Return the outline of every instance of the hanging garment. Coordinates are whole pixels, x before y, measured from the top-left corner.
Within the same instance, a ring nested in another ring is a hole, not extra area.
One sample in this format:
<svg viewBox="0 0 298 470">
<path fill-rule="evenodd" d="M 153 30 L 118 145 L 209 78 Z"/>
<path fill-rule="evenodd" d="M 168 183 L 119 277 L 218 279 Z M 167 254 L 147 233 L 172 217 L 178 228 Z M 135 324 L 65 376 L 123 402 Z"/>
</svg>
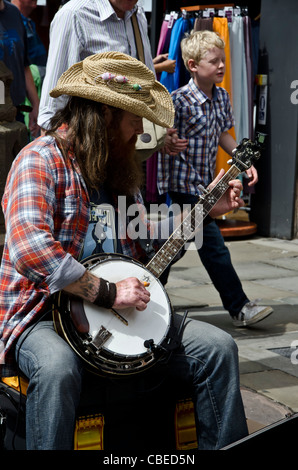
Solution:
<svg viewBox="0 0 298 470">
<path fill-rule="evenodd" d="M 187 83 L 190 77 L 183 63 L 180 44 L 185 34 L 193 29 L 194 22 L 193 18 L 186 19 L 181 17 L 176 20 L 172 30 L 169 48 L 169 54 L 168 58 L 171 59 L 176 60 L 176 68 L 174 73 L 170 73 L 163 71 L 161 75 L 160 82 L 171 92 L 177 89 Z"/>
<path fill-rule="evenodd" d="M 252 20 L 251 23 L 252 48 L 252 52 L 253 72 L 253 77 L 254 77 L 258 74 L 259 44 L 260 20 Z M 254 95 L 256 95 L 256 86 L 254 86 Z"/>
<path fill-rule="evenodd" d="M 248 115 L 249 115 L 248 104 L 247 77 L 244 40 L 244 25 L 242 17 L 234 17 L 232 23 L 229 24 L 231 57 L 233 81 L 232 85 L 233 93 L 233 107 L 235 119 L 235 132 L 238 143 L 244 138 L 248 138 L 249 134 Z"/>
<path fill-rule="evenodd" d="M 156 56 L 157 55 L 164 53 L 164 48 L 166 40 L 167 35 L 171 36 L 169 35 L 171 34 L 171 30 L 169 27 L 169 22 L 165 20 L 162 22 L 159 40 L 157 48 Z"/>
<path fill-rule="evenodd" d="M 157 183 L 157 162 L 158 154 L 156 151 L 146 162 L 146 202 L 157 202 L 158 198 Z M 165 19 L 162 24 L 160 34 L 156 55 L 168 53 L 171 35 L 173 27 L 175 23 L 175 18 L 171 17 L 169 21 Z M 157 79 L 160 80 L 161 74 L 157 74 Z"/>
<path fill-rule="evenodd" d="M 213 18 L 211 17 L 209 18 L 196 18 L 194 24 L 194 30 L 197 31 L 201 31 L 206 30 L 213 31 Z"/>
<path fill-rule="evenodd" d="M 161 28 L 157 51 L 156 55 L 162 54 L 164 53 L 168 53 L 169 49 L 171 35 L 173 26 L 174 26 L 176 20 L 173 18 L 170 20 L 172 21 L 164 20 L 161 26 Z"/>
<path fill-rule="evenodd" d="M 183 38 L 185 33 L 190 31 L 193 27 L 194 19 L 187 19 L 180 17 L 175 22 L 173 26 L 170 30 L 170 41 L 168 54 L 168 58 L 176 60 L 176 67 L 174 73 L 162 72 L 160 78 L 160 82 L 171 92 L 177 89 L 189 80 L 189 74 L 184 66 L 181 53 L 180 43 Z M 146 161 L 146 198 L 147 202 L 156 202 L 158 198 L 157 185 L 156 186 L 157 174 L 157 153 L 155 153 Z M 166 32 L 167 36 L 168 38 L 168 32 Z"/>
<path fill-rule="evenodd" d="M 229 93 L 230 97 L 231 103 L 233 103 L 232 90 L 232 76 L 231 63 L 230 44 L 230 40 L 228 22 L 227 18 L 217 17 L 213 17 L 213 30 L 219 34 L 225 43 L 226 68 L 225 74 L 223 80 L 220 84 L 216 85 L 222 87 Z"/>
<path fill-rule="evenodd" d="M 251 19 L 247 16 L 243 17 L 244 31 L 245 58 L 246 63 L 247 81 L 247 94 L 248 116 L 248 137 L 253 140 L 254 138 L 253 107 L 254 109 L 254 84 L 253 61 L 253 53 L 251 23 Z M 255 194 L 255 186 L 249 187 L 247 179 L 243 179 L 243 194 Z"/>
<path fill-rule="evenodd" d="M 229 93 L 231 104 L 233 105 L 232 80 L 232 77 L 230 48 L 229 30 L 227 18 L 217 17 L 213 17 L 213 30 L 221 36 L 225 43 L 226 69 L 223 81 L 219 84 L 216 85 L 223 88 Z M 231 157 L 219 146 L 217 157 L 216 168 L 216 174 L 223 168 L 226 172 L 230 167 L 227 162 Z M 233 127 L 228 131 L 236 141 L 235 128 Z"/>
<path fill-rule="evenodd" d="M 244 34 L 245 58 L 246 63 L 247 81 L 248 105 L 248 126 L 249 132 L 248 137 L 253 140 L 253 114 L 254 100 L 253 96 L 254 82 L 253 68 L 252 55 L 252 41 L 251 24 L 251 20 L 249 16 L 243 16 Z"/>
</svg>

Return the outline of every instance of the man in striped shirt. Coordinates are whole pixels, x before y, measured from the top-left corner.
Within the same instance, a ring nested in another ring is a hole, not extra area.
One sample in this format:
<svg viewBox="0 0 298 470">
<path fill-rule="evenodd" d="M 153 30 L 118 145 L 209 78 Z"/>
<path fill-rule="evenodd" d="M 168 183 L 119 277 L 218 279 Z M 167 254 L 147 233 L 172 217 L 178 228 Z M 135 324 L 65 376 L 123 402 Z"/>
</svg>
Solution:
<svg viewBox="0 0 298 470">
<path fill-rule="evenodd" d="M 108 51 L 119 51 L 137 58 L 137 52 L 131 18 L 135 11 L 136 13 L 144 48 L 145 62 L 149 69 L 154 70 L 151 48 L 147 32 L 148 28 L 147 21 L 143 8 L 136 5 L 138 0 L 71 0 L 58 11 L 51 24 L 47 68 L 41 95 L 38 122 L 41 128 L 47 129 L 49 121 L 58 109 L 62 108 L 66 101 L 64 96 L 54 99 L 49 96 L 49 92 L 55 87 L 59 77 L 72 65 L 92 54 Z"/>
</svg>

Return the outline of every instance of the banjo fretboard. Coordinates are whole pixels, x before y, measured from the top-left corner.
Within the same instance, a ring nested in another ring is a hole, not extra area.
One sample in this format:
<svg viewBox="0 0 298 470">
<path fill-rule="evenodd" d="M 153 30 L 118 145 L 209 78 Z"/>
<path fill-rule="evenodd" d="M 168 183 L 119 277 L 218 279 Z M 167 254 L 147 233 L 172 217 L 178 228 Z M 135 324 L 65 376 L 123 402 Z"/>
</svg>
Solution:
<svg viewBox="0 0 298 470">
<path fill-rule="evenodd" d="M 224 175 L 216 185 L 211 190 L 200 196 L 197 203 L 186 216 L 178 227 L 174 231 L 168 239 L 145 267 L 156 277 L 159 278 L 164 271 L 177 255 L 189 239 L 190 240 L 194 236 L 195 230 L 198 230 L 203 221 L 218 201 L 229 188 L 229 182 L 237 177 L 242 171 L 234 164 Z"/>
</svg>

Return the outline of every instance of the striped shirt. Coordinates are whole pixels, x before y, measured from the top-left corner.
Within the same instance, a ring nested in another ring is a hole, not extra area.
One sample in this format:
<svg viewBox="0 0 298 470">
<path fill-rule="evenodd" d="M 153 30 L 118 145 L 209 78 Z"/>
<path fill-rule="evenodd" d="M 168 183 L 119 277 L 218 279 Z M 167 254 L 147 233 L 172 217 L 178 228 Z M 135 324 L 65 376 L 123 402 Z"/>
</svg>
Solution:
<svg viewBox="0 0 298 470">
<path fill-rule="evenodd" d="M 12 346 L 21 333 L 44 312 L 51 307 L 51 295 L 61 290 L 70 283 L 79 279 L 85 273 L 85 268 L 79 261 L 88 228 L 90 213 L 90 202 L 89 195 L 73 152 L 69 151 L 67 158 L 64 158 L 54 138 L 45 136 L 34 140 L 22 150 L 15 160 L 8 177 L 2 201 L 2 206 L 6 222 L 6 235 L 0 271 L 0 375 L 8 376 L 16 373 Z M 123 227 L 128 221 L 125 213 L 119 217 L 122 224 L 120 228 L 122 235 L 121 243 L 122 251 L 125 255 L 138 259 L 144 254 L 138 241 L 125 236 L 126 231 Z M 138 194 L 135 199 L 140 212 L 139 220 L 150 234 L 153 239 L 157 225 L 153 222 L 149 223 L 141 198 Z M 65 128 L 59 131 L 65 132 Z"/>
<path fill-rule="evenodd" d="M 159 154 L 158 161 L 158 173 L 157 182 L 159 193 L 163 194 L 170 191 L 196 195 L 201 193 L 197 185 L 207 186 L 214 178 L 217 152 L 219 139 L 222 133 L 234 126 L 234 121 L 232 109 L 228 93 L 222 88 L 214 86 L 212 101 L 201 91 L 191 78 L 188 84 L 172 93 L 172 97 L 175 110 L 175 127 L 181 139 L 188 139 L 188 146 L 184 151 L 173 157 L 166 154 Z"/>
<path fill-rule="evenodd" d="M 140 6 L 136 6 L 130 11 L 125 12 L 125 19 L 118 18 L 109 0 L 73 0 L 64 5 L 56 14 L 51 24 L 49 49 L 46 73 L 43 84 L 39 111 L 38 124 L 44 128 L 48 128 L 48 122 L 58 109 L 63 108 L 67 99 L 65 95 L 58 98 L 50 98 L 49 93 L 56 85 L 57 81 L 64 71 L 74 64 L 81 61 L 91 54 L 112 51 L 122 52 L 137 58 L 137 54 L 131 18 L 132 14 L 137 10 L 137 17 L 143 42 L 146 65 L 154 72 L 154 68 L 148 34 L 148 25 L 144 10 Z"/>
</svg>

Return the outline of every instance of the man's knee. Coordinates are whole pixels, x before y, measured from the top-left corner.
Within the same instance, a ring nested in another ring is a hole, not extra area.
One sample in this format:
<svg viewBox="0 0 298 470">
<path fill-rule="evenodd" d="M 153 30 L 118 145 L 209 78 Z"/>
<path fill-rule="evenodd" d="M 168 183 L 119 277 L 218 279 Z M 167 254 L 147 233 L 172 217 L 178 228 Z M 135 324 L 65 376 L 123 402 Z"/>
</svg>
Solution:
<svg viewBox="0 0 298 470">
<path fill-rule="evenodd" d="M 72 382 L 76 382 L 81 377 L 82 366 L 81 362 L 79 358 L 71 348 L 66 344 L 67 348 L 63 348 L 60 354 L 56 354 L 51 358 L 53 359 L 43 363 L 39 373 L 43 375 L 45 380 L 49 381 L 52 380 L 57 383 Z"/>
</svg>

